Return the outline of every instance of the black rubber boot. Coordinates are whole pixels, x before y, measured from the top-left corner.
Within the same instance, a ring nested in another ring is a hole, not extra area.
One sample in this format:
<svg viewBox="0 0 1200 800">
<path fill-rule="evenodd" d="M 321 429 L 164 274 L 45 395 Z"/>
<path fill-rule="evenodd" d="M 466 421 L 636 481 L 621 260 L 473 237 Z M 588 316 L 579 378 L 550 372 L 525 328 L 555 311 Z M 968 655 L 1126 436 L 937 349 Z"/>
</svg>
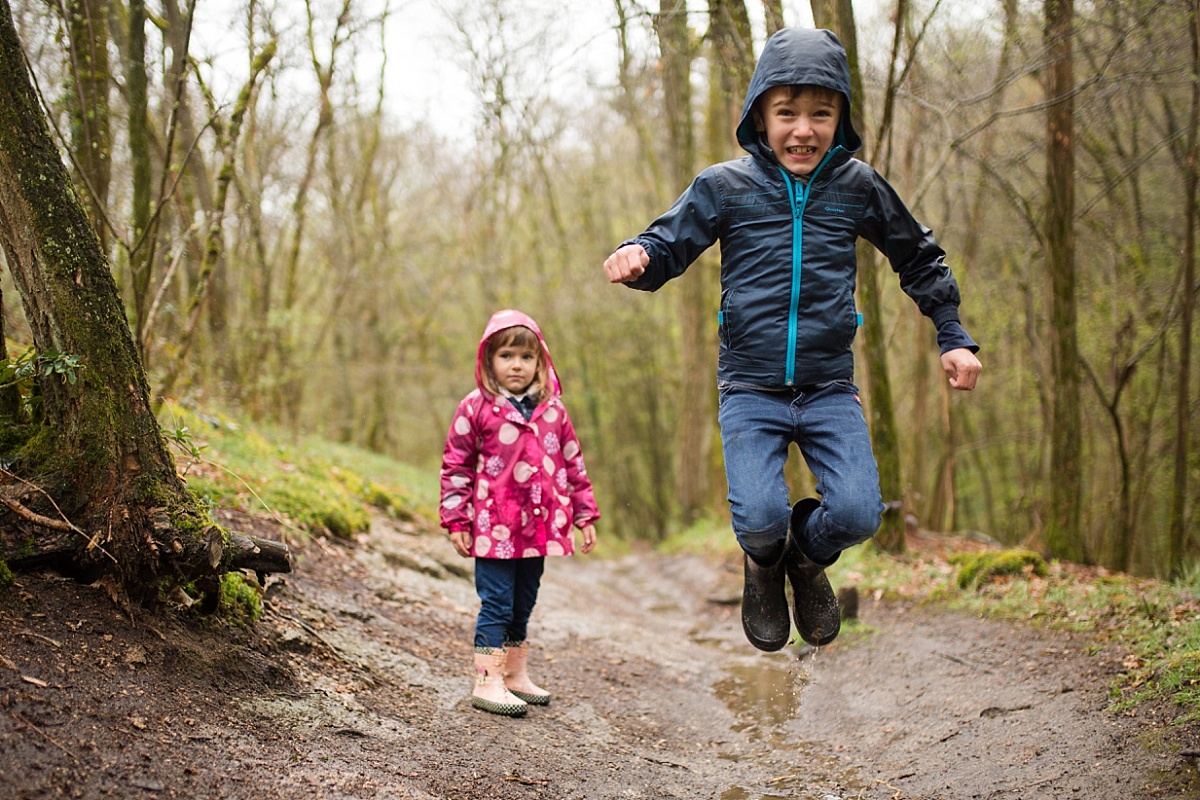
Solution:
<svg viewBox="0 0 1200 800">
<path fill-rule="evenodd" d="M 783 561 L 793 592 L 793 611 L 796 628 L 803 640 L 812 646 L 824 646 L 833 641 L 840 632 L 840 611 L 836 596 L 825 574 L 825 568 L 809 559 L 800 548 L 796 531 L 803 531 L 812 512 L 820 507 L 820 502 L 813 498 L 806 498 L 796 503 L 792 510 L 791 522 Z"/>
<path fill-rule="evenodd" d="M 758 649 L 769 652 L 781 649 L 788 641 L 791 631 L 791 622 L 788 611 L 785 584 L 785 556 L 782 552 L 771 566 L 763 566 L 744 553 L 744 587 L 742 607 L 742 620 L 744 633 L 751 644 Z"/>
</svg>

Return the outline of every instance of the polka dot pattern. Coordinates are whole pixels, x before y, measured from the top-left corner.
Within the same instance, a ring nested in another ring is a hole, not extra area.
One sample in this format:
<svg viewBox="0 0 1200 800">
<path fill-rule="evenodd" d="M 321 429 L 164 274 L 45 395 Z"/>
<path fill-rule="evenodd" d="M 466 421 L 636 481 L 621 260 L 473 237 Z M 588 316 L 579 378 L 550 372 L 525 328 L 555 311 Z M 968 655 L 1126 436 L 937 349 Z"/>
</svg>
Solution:
<svg viewBox="0 0 1200 800">
<path fill-rule="evenodd" d="M 548 555 L 570 555 L 575 551 L 572 524 L 583 526 L 599 518 L 590 483 L 583 468 L 581 449 L 568 413 L 557 395 L 537 407 L 528 421 L 507 401 L 477 389 L 462 399 L 451 421 L 443 457 L 440 512 L 443 528 L 472 530 L 472 554 L 479 558 L 527 558 Z M 557 378 L 551 370 L 551 387 L 558 388 Z"/>
</svg>

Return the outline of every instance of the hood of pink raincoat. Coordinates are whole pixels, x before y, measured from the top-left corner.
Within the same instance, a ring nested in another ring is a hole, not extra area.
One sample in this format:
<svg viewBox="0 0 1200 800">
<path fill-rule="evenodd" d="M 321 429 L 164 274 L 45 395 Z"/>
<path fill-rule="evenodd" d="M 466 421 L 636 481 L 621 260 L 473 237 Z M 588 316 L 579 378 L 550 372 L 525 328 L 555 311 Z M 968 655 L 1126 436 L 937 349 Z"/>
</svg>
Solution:
<svg viewBox="0 0 1200 800">
<path fill-rule="evenodd" d="M 558 398 L 561 394 L 561 386 L 552 362 L 551 354 L 540 329 L 532 317 L 518 310 L 506 309 L 492 315 L 481 338 L 478 350 L 475 374 L 478 387 L 486 396 L 493 396 L 484 380 L 484 364 L 487 341 L 496 333 L 515 326 L 523 326 L 533 331 L 541 344 L 547 365 L 551 396 Z"/>
</svg>

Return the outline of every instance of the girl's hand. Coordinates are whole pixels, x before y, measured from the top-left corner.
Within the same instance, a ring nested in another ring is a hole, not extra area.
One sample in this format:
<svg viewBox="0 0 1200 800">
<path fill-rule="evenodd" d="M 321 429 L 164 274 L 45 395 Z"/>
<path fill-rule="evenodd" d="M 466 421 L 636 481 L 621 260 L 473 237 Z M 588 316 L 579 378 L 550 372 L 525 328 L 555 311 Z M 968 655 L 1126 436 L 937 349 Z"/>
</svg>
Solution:
<svg viewBox="0 0 1200 800">
<path fill-rule="evenodd" d="M 588 524 L 581 529 L 583 537 L 583 542 L 581 552 L 585 554 L 589 553 L 594 549 L 596 542 L 596 533 L 594 525 Z"/>
<path fill-rule="evenodd" d="M 450 540 L 458 554 L 463 557 L 470 557 L 471 536 L 470 531 L 463 530 L 451 531 L 449 535 Z"/>
</svg>

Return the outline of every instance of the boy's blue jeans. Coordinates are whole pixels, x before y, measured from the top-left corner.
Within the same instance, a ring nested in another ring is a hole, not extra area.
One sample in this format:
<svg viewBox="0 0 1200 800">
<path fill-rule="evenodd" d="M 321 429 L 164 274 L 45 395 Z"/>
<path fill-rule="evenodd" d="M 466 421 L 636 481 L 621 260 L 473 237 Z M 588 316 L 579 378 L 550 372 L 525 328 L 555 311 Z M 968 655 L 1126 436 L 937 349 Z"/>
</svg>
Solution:
<svg viewBox="0 0 1200 800">
<path fill-rule="evenodd" d="M 526 638 L 528 621 L 536 602 L 544 567 L 544 557 L 513 559 L 475 558 L 475 585 L 481 604 L 475 630 L 475 647 L 502 648 L 506 642 L 523 642 Z"/>
<path fill-rule="evenodd" d="M 846 380 L 813 387 L 801 387 L 774 392 L 727 385 L 720 388 L 719 418 L 734 532 L 743 551 L 766 564 L 779 554 L 788 530 L 791 504 L 784 473 L 789 444 L 795 442 L 817 481 L 816 488 L 822 505 L 810 515 L 805 529 L 794 534 L 804 553 L 815 563 L 827 565 L 835 561 L 842 550 L 871 538 L 880 526 L 883 511 L 878 472 L 856 385 Z"/>
</svg>

